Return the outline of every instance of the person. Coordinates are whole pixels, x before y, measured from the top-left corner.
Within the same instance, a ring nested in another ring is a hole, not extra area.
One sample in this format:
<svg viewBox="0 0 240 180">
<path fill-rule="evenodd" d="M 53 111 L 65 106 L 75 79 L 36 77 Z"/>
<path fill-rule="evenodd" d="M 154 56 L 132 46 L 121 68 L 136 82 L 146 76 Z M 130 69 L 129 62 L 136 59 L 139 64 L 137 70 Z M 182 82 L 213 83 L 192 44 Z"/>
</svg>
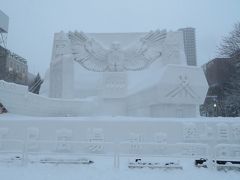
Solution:
<svg viewBox="0 0 240 180">
<path fill-rule="evenodd" d="M 0 103 L 0 114 L 5 113 L 7 112 L 6 108 Z"/>
</svg>

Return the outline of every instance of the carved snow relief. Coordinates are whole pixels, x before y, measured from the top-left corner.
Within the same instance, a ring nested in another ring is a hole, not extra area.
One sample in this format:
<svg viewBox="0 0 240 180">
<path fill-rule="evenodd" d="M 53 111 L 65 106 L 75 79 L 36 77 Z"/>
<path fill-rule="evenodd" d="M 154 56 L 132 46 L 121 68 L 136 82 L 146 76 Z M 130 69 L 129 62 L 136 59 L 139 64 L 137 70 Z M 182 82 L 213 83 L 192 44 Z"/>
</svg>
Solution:
<svg viewBox="0 0 240 180">
<path fill-rule="evenodd" d="M 90 71 L 103 72 L 120 72 L 130 70 L 136 71 L 137 70 L 141 70 L 147 67 L 154 61 L 159 58 L 162 54 L 162 49 L 158 47 L 161 45 L 167 34 L 165 30 L 161 31 L 157 30 L 158 31 L 152 31 L 150 32 L 140 39 L 133 45 L 129 47 L 122 48 L 119 42 L 113 42 L 109 49 L 102 46 L 100 43 L 95 40 L 90 38 L 82 32 L 69 32 L 68 36 L 71 42 L 72 52 L 74 56 L 74 60 L 79 63 L 85 68 Z"/>
<path fill-rule="evenodd" d="M 72 130 L 68 129 L 60 129 L 56 131 L 56 151 L 61 152 L 70 152 L 72 150 L 72 146 L 70 141 L 72 141 Z"/>
<path fill-rule="evenodd" d="M 215 150 L 216 154 L 216 158 L 221 158 L 225 159 L 229 158 L 234 159 L 240 159 L 240 145 L 238 144 L 220 144 L 216 146 Z"/>
<path fill-rule="evenodd" d="M 4 142 L 3 142 L 5 139 L 9 131 L 9 129 L 7 128 L 0 128 L 0 150 L 4 148 Z"/>
<path fill-rule="evenodd" d="M 30 127 L 32 128 L 28 128 L 27 131 L 27 145 L 28 151 L 35 151 L 39 150 L 39 141 L 38 143 L 39 137 L 39 130 L 38 128 Z"/>
<path fill-rule="evenodd" d="M 217 125 L 217 137 L 218 141 L 222 141 L 225 142 L 229 141 L 230 135 L 229 128 L 228 124 L 224 123 L 220 123 L 218 124 Z"/>
<path fill-rule="evenodd" d="M 239 123 L 237 124 L 233 124 L 232 126 L 233 140 L 239 142 L 240 142 L 240 124 Z"/>
<path fill-rule="evenodd" d="M 90 143 L 90 145 L 88 147 L 88 151 L 92 152 L 93 153 L 100 153 L 104 151 L 104 146 L 103 144 L 104 140 L 104 136 L 103 129 L 101 128 L 89 128 L 87 134 L 88 132 L 88 140 Z"/>
<path fill-rule="evenodd" d="M 127 74 L 124 72 L 116 72 L 114 73 L 104 73 L 101 80 L 100 94 L 103 98 L 116 98 L 125 97 L 127 92 L 128 84 Z"/>
<path fill-rule="evenodd" d="M 206 157 L 208 154 L 208 146 L 205 144 L 197 144 L 191 143 L 193 144 L 189 143 L 191 144 L 181 144 L 182 146 L 182 154 L 180 155 L 188 157 L 194 156 L 193 157 L 195 156 L 200 157 Z"/>
<path fill-rule="evenodd" d="M 181 75 L 177 78 L 179 78 L 179 82 L 180 81 L 178 86 L 170 91 L 170 92 L 167 93 L 166 96 L 167 97 L 173 98 L 179 96 L 177 97 L 182 97 L 195 99 L 199 98 L 198 94 L 196 93 L 190 85 L 187 75 Z"/>
<path fill-rule="evenodd" d="M 185 141 L 189 141 L 194 142 L 200 139 L 200 137 L 198 129 L 196 125 L 197 124 L 191 123 L 184 123 L 183 132 L 183 137 Z"/>
<path fill-rule="evenodd" d="M 129 153 L 136 154 L 140 153 L 141 152 L 143 147 L 142 148 L 141 142 L 143 142 L 143 136 L 142 138 L 141 134 L 137 133 L 130 133 L 129 138 L 130 148 L 129 146 L 130 150 L 129 148 Z"/>
<path fill-rule="evenodd" d="M 165 133 L 159 132 L 155 134 L 155 137 L 154 135 L 156 145 L 155 148 L 156 153 L 160 155 L 166 155 L 167 153 L 166 142 L 167 144 L 167 134 Z"/>
<path fill-rule="evenodd" d="M 158 143 L 166 143 L 167 141 L 167 134 L 165 133 L 159 132 L 155 134 L 155 142 Z"/>
</svg>

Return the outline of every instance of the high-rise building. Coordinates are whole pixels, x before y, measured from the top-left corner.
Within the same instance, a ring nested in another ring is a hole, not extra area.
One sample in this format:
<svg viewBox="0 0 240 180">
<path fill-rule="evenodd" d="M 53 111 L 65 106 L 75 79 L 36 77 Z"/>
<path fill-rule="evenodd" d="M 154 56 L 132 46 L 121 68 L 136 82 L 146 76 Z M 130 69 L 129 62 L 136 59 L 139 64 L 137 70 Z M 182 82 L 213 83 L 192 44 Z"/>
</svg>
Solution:
<svg viewBox="0 0 240 180">
<path fill-rule="evenodd" d="M 185 28 L 182 28 L 178 30 L 183 32 L 184 44 L 185 53 L 187 61 L 187 65 L 195 66 L 197 65 L 196 50 L 196 41 L 195 32 L 195 28 L 189 27 Z"/>
</svg>

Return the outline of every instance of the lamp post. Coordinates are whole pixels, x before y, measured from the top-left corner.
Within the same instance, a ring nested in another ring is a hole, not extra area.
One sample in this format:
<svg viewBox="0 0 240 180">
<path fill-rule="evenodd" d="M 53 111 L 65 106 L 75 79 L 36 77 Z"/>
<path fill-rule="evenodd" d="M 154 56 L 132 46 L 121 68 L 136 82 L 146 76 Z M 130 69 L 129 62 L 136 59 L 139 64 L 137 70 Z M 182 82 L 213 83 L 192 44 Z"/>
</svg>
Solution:
<svg viewBox="0 0 240 180">
<path fill-rule="evenodd" d="M 214 117 L 217 117 L 218 115 L 217 109 L 217 105 L 215 101 L 213 105 L 214 109 Z"/>
</svg>

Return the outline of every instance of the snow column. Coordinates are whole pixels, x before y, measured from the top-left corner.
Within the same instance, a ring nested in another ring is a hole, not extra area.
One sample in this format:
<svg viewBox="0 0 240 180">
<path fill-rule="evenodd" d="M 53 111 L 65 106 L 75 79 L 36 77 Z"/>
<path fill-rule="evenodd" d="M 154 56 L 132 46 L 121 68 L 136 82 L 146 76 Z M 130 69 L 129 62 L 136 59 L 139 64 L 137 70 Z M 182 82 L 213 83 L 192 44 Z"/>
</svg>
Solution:
<svg viewBox="0 0 240 180">
<path fill-rule="evenodd" d="M 52 58 L 52 60 L 50 66 L 50 70 L 49 97 L 56 98 L 61 98 L 68 99 L 73 98 L 74 86 L 74 74 L 73 61 L 70 49 L 69 41 L 65 33 L 64 32 L 60 32 L 55 34 L 54 39 Z"/>
</svg>

